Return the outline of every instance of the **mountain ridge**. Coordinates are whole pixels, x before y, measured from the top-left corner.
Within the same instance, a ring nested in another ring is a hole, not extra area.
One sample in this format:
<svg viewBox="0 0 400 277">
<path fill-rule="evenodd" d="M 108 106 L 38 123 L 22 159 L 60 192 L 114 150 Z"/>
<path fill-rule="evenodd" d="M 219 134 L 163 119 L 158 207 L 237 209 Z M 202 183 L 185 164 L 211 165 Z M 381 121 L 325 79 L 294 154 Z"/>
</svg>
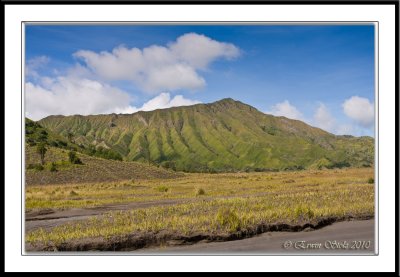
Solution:
<svg viewBox="0 0 400 277">
<path fill-rule="evenodd" d="M 337 136 L 319 128 L 313 127 L 299 120 L 265 114 L 251 106 L 231 98 L 225 98 L 215 102 L 159 109 L 152 111 L 140 111 L 130 114 L 107 114 L 95 115 L 49 116 L 38 121 L 43 126 L 60 135 L 73 134 L 76 143 L 84 147 L 92 145 L 105 147 L 117 152 L 126 160 L 153 163 L 178 170 L 193 172 L 221 172 L 243 170 L 269 170 L 298 169 L 316 167 L 369 166 L 373 163 L 373 137 L 359 137 Z"/>
<path fill-rule="evenodd" d="M 79 114 L 67 115 L 50 115 L 43 118 L 37 121 L 54 118 L 62 118 L 74 116 L 78 117 L 95 116 L 124 115 L 132 115 L 137 114 L 142 112 L 145 113 L 171 109 L 175 108 L 190 107 L 214 104 L 223 103 L 230 103 L 228 102 L 238 103 L 249 107 L 267 115 L 291 120 L 301 122 L 322 131 L 338 137 L 344 137 L 373 138 L 374 137 L 364 135 L 362 136 L 355 136 L 347 134 L 340 135 L 336 135 L 325 130 L 319 127 L 314 126 L 304 122 L 298 119 L 294 119 L 283 116 L 278 116 L 260 111 L 256 108 L 249 105 L 238 100 L 231 98 L 224 98 L 222 99 L 208 103 L 199 103 L 191 105 L 180 106 L 165 108 L 161 108 L 153 110 L 147 111 L 142 110 L 131 113 L 115 113 L 103 114 L 83 115 Z"/>
</svg>

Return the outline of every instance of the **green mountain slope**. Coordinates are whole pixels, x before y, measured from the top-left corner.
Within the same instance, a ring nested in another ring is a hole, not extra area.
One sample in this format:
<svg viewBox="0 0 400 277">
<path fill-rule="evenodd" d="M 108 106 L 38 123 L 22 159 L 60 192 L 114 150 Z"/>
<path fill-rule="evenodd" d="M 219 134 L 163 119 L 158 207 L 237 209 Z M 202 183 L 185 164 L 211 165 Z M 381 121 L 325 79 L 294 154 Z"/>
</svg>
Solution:
<svg viewBox="0 0 400 277">
<path fill-rule="evenodd" d="M 173 108 L 130 114 L 119 114 L 80 116 L 50 116 L 39 121 L 42 126 L 61 136 L 72 133 L 76 144 L 86 148 L 90 146 L 101 147 L 117 152 L 126 160 L 160 164 L 165 167 L 194 172 L 210 172 L 248 170 L 277 170 L 288 169 L 354 166 L 372 166 L 374 159 L 374 140 L 369 137 L 336 136 L 320 129 L 312 127 L 300 121 L 265 114 L 250 106 L 231 99 L 224 99 L 213 103 Z"/>
</svg>

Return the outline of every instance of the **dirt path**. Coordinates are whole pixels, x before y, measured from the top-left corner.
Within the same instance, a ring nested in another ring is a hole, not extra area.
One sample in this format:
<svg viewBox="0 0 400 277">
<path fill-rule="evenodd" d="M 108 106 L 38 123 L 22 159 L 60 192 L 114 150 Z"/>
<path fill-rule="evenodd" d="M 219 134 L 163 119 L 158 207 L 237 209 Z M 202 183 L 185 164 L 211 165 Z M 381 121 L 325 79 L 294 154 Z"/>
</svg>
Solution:
<svg viewBox="0 0 400 277">
<path fill-rule="evenodd" d="M 130 203 L 106 205 L 92 208 L 74 208 L 66 210 L 56 210 L 48 209 L 39 211 L 29 212 L 25 213 L 25 230 L 26 232 L 41 228 L 48 229 L 64 223 L 83 220 L 89 217 L 103 214 L 112 211 L 122 211 L 159 206 L 163 206 L 172 205 L 190 202 L 190 199 L 167 199 L 169 200 L 164 200 L 140 202 L 134 202 Z"/>
<path fill-rule="evenodd" d="M 137 250 L 133 252 L 141 255 L 152 254 L 172 254 L 176 255 L 183 254 L 220 254 L 224 255 L 229 254 L 303 254 L 341 254 L 374 254 L 374 219 L 369 220 L 355 221 L 347 221 L 335 223 L 326 227 L 314 231 L 290 232 L 269 232 L 250 238 L 240 240 L 223 242 L 202 242 L 187 246 L 157 247 Z M 351 246 L 357 246 L 354 241 L 360 241 L 360 245 L 364 242 L 364 249 L 352 249 Z"/>
</svg>

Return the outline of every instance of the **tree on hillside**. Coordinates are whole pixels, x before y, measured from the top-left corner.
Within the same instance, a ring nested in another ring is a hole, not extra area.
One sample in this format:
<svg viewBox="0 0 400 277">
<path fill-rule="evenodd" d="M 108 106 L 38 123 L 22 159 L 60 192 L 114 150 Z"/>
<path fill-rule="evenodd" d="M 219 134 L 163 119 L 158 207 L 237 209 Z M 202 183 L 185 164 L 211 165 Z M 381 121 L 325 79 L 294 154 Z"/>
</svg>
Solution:
<svg viewBox="0 0 400 277">
<path fill-rule="evenodd" d="M 45 155 L 47 151 L 47 149 L 44 143 L 41 143 L 37 145 L 36 153 L 37 152 L 40 156 L 42 166 L 43 164 L 44 166 L 44 161 Z"/>
<path fill-rule="evenodd" d="M 74 135 L 70 132 L 68 132 L 67 135 L 68 140 L 72 143 L 73 143 L 73 139 Z"/>
<path fill-rule="evenodd" d="M 71 151 L 68 153 L 69 161 L 72 164 L 82 164 L 82 162 L 78 157 L 75 151 Z"/>
</svg>

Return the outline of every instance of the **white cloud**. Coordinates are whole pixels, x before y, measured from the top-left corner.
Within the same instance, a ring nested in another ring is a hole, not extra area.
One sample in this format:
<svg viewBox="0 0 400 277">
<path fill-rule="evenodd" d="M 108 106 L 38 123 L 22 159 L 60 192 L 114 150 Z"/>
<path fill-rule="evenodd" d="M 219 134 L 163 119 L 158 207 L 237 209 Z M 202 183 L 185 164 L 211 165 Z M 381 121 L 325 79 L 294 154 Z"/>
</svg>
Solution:
<svg viewBox="0 0 400 277">
<path fill-rule="evenodd" d="M 172 65 L 167 65 L 159 68 L 155 68 L 148 72 L 147 78 L 141 80 L 141 86 L 147 91 L 170 90 L 177 90 L 183 88 L 193 90 L 205 86 L 205 80 L 197 74 L 195 70 L 189 66 L 182 64 L 174 64 Z"/>
<path fill-rule="evenodd" d="M 98 81 L 72 76 L 65 76 L 56 78 L 41 77 L 42 83 L 38 84 L 27 82 L 25 86 L 25 108 L 27 117 L 34 120 L 38 120 L 50 115 L 69 115 L 78 114 L 82 115 L 97 114 L 122 113 L 133 113 L 142 110 L 147 111 L 178 106 L 194 105 L 201 102 L 185 98 L 181 95 L 176 95 L 171 99 L 170 93 L 162 93 L 143 104 L 140 108 L 130 105 L 132 98 L 129 94 L 119 89 Z"/>
<path fill-rule="evenodd" d="M 374 123 L 374 104 L 370 102 L 367 98 L 363 98 L 358 96 L 354 96 L 344 101 L 342 105 L 344 113 L 356 123 L 363 127 L 368 128 L 373 127 Z"/>
<path fill-rule="evenodd" d="M 182 89 L 193 90 L 204 87 L 207 82 L 199 75 L 199 71 L 204 70 L 214 61 L 218 59 L 232 59 L 238 57 L 240 53 L 239 49 L 233 44 L 215 41 L 203 35 L 189 33 L 177 38 L 177 40 L 164 46 L 153 45 L 142 49 L 120 46 L 115 48 L 110 52 L 104 51 L 99 53 L 83 50 L 76 52 L 74 56 L 84 61 L 83 65 L 79 63 L 60 72 L 54 69 L 53 74 L 59 77 L 41 76 L 38 71 L 51 60 L 46 56 L 39 56 L 27 61 L 26 66 L 26 75 L 29 81 L 25 84 L 26 102 L 26 116 L 32 119 L 37 120 L 47 116 L 57 114 L 66 115 L 79 114 L 84 115 L 106 113 L 131 113 L 141 110 L 150 110 L 175 106 L 192 105 L 200 102 L 184 98 L 182 95 L 176 95 L 172 99 L 170 94 L 162 91 L 174 91 Z M 160 94 L 139 107 L 131 106 L 134 97 L 123 90 L 116 87 L 108 81 L 130 81 L 145 91 Z"/>
<path fill-rule="evenodd" d="M 289 101 L 285 100 L 284 102 L 278 103 L 273 106 L 272 105 L 271 111 L 267 112 L 273 115 L 278 116 L 284 116 L 291 119 L 304 120 L 303 115 L 295 106 L 291 105 Z"/>
<path fill-rule="evenodd" d="M 79 114 L 83 115 L 105 113 L 110 113 L 117 109 L 124 109 L 129 107 L 130 97 L 127 93 L 119 89 L 106 84 L 91 80 L 71 77 L 59 77 L 54 79 L 46 77 L 46 84 L 44 85 L 27 82 L 25 86 L 26 116 L 34 120 L 40 119 L 49 115 L 66 115 Z"/>
<path fill-rule="evenodd" d="M 162 93 L 157 96 L 144 103 L 140 108 L 130 106 L 126 108 L 121 109 L 117 109 L 113 112 L 118 113 L 133 113 L 139 111 L 150 111 L 158 109 L 163 109 L 172 107 L 185 106 L 194 105 L 202 102 L 196 100 L 192 100 L 185 98 L 181 95 L 176 95 L 171 99 L 170 93 Z"/>
<path fill-rule="evenodd" d="M 354 123 L 338 122 L 334 116 L 329 110 L 327 106 L 323 103 L 320 102 L 312 117 L 306 117 L 294 106 L 287 100 L 276 104 L 272 107 L 271 111 L 265 112 L 277 116 L 284 116 L 293 119 L 300 120 L 312 126 L 317 127 L 334 134 L 339 135 L 352 135 L 357 136 L 366 135 L 370 135 L 371 131 L 370 127 L 373 126 L 374 119 L 373 116 L 373 103 L 371 103 L 366 99 L 355 96 L 343 102 L 344 113 L 354 120 Z M 364 107 L 365 111 L 365 118 L 360 111 L 361 107 Z"/>
<path fill-rule="evenodd" d="M 320 128 L 334 134 L 339 135 L 354 135 L 359 136 L 365 132 L 353 124 L 343 123 L 339 123 L 326 106 L 324 103 L 320 103 L 318 107 L 313 116 L 313 120 L 309 122 L 312 125 Z"/>
<path fill-rule="evenodd" d="M 356 122 L 356 124 L 352 123 L 341 123 L 337 122 L 336 118 L 332 115 L 326 106 L 321 102 L 315 113 L 313 119 L 310 123 L 315 126 L 337 135 L 353 135 L 357 136 L 366 135 L 370 135 L 370 130 L 367 129 L 371 126 L 362 124 Z M 365 111 L 368 113 L 368 109 Z M 373 123 L 373 118 L 372 121 Z"/>
<path fill-rule="evenodd" d="M 337 124 L 335 119 L 331 114 L 326 106 L 322 103 L 320 103 L 313 117 L 313 123 L 315 126 L 328 131 L 331 132 L 336 132 L 337 128 Z"/>
<path fill-rule="evenodd" d="M 161 94 L 145 103 L 139 110 L 148 111 L 157 109 L 161 109 L 180 106 L 186 106 L 201 103 L 200 101 L 192 100 L 184 98 L 182 95 L 176 95 L 172 100 L 169 93 L 161 93 Z"/>
<path fill-rule="evenodd" d="M 155 93 L 165 90 L 171 90 L 188 89 L 192 90 L 204 87 L 206 83 L 197 71 L 206 69 L 212 62 L 220 58 L 231 59 L 238 57 L 240 53 L 239 49 L 233 44 L 215 41 L 203 35 L 192 33 L 180 36 L 175 42 L 170 43 L 166 47 L 155 45 L 143 49 L 135 48 L 128 49 L 124 46 L 120 46 L 114 49 L 110 52 L 105 51 L 98 53 L 92 51 L 82 50 L 76 52 L 74 56 L 83 60 L 92 71 L 102 78 L 108 80 L 129 80 L 136 84 L 146 91 Z"/>
<path fill-rule="evenodd" d="M 45 65 L 50 61 L 50 58 L 46 56 L 38 56 L 31 59 L 26 62 L 25 71 L 26 76 L 37 78 L 40 75 L 36 71 Z"/>
<path fill-rule="evenodd" d="M 190 65 L 195 68 L 206 69 L 209 64 L 216 59 L 221 58 L 232 59 L 238 57 L 240 53 L 239 49 L 232 44 L 228 43 L 219 42 L 211 39 L 205 36 L 194 33 L 189 33 L 179 37 L 176 42 L 169 45 L 169 47 L 172 51 L 173 54 L 181 60 L 188 63 Z"/>
<path fill-rule="evenodd" d="M 358 135 L 363 134 L 363 130 L 351 124 L 339 124 L 335 118 L 324 103 L 319 103 L 318 107 L 315 111 L 312 117 L 306 117 L 294 106 L 287 100 L 276 104 L 272 107 L 271 111 L 267 112 L 276 116 L 284 116 L 288 118 L 300 120 L 312 126 L 317 127 L 334 134 L 339 135 L 350 135 L 348 134 Z"/>
</svg>

